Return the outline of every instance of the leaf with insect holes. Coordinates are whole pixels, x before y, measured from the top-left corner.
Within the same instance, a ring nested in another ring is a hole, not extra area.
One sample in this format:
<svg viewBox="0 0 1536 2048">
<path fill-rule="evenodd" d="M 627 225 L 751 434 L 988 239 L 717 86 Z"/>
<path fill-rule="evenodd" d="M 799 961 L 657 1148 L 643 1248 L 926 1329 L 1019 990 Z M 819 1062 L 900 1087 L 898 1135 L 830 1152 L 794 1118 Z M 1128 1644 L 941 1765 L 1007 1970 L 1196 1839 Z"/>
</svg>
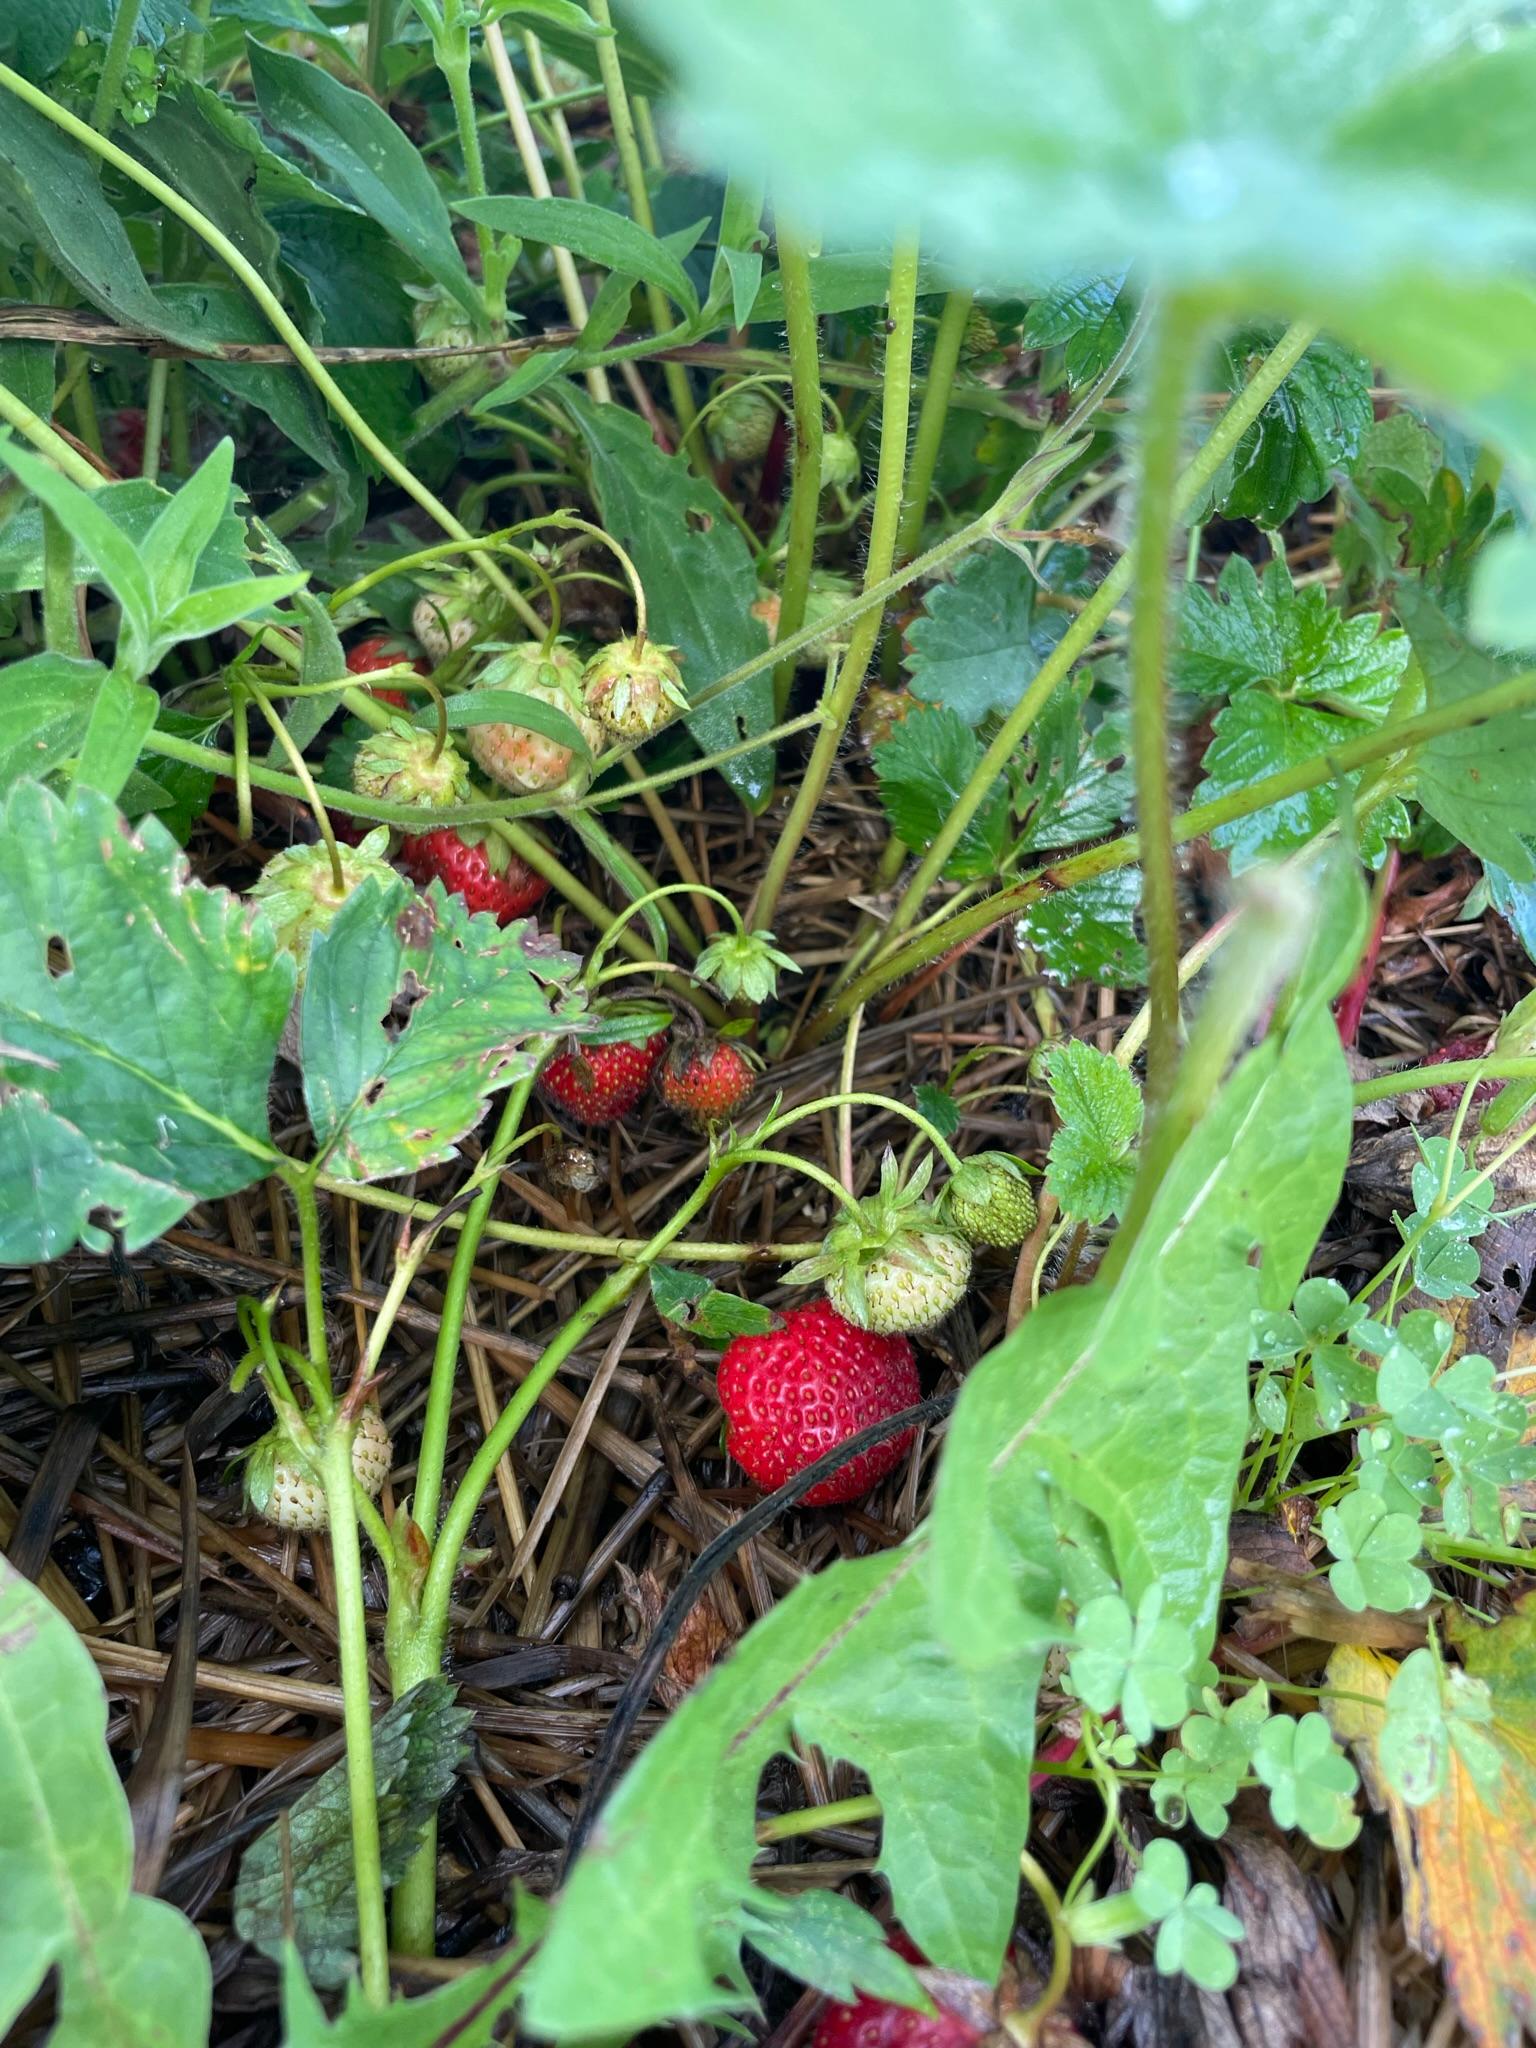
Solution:
<svg viewBox="0 0 1536 2048">
<path fill-rule="evenodd" d="M 945 707 L 973 728 L 990 715 L 1011 712 L 1039 666 L 1065 630 L 1065 614 L 1035 609 L 1035 582 L 1025 564 L 1008 549 L 996 546 L 964 559 L 952 579 L 935 585 L 927 594 L 924 611 L 909 629 L 911 692 L 918 700 Z"/>
<path fill-rule="evenodd" d="M 106 1740 L 107 1704 L 101 1680 L 78 1635 L 37 1588 L 0 1557 L 0 1802 L 11 1823 L 0 1834 L 0 1893 L 6 1904 L 0 1927 L 0 2033 L 5 2034 L 56 1970 L 57 2023 L 52 2040 L 126 2048 L 202 2048 L 208 2037 L 210 1981 L 206 1949 L 193 1926 L 172 1906 L 132 1890 L 133 1832 L 128 1803 Z"/>
<path fill-rule="evenodd" d="M 1136 935 L 1134 920 L 1141 894 L 1140 869 L 1126 866 L 1064 888 L 1053 889 L 1032 902 L 1014 923 L 1016 942 L 1034 952 L 1041 971 L 1065 987 L 1085 980 L 1111 987 L 1136 987 L 1146 981 L 1147 951 Z"/>
<path fill-rule="evenodd" d="M 616 406 L 596 407 L 572 387 L 562 397 L 574 416 L 591 455 L 593 485 L 606 529 L 632 556 L 646 592 L 650 633 L 657 641 L 677 648 L 684 685 L 691 701 L 768 647 L 766 628 L 750 612 L 759 591 L 752 557 L 714 485 L 692 472 L 685 456 L 667 456 L 656 447 L 646 422 Z M 686 728 L 703 752 L 722 751 L 769 729 L 774 720 L 771 675 L 765 670 L 686 715 Z M 719 772 L 750 807 L 758 811 L 768 802 L 773 787 L 773 755 L 764 747 L 723 761 Z"/>
<path fill-rule="evenodd" d="M 451 1157 L 458 1141 L 481 1119 L 491 1092 L 534 1073 L 550 1036 L 573 1023 L 558 1007 L 581 964 L 524 921 L 501 930 L 489 914 L 473 916 L 436 881 L 420 896 L 404 880 L 390 886 L 370 879 L 354 892 L 310 951 L 300 1013 L 300 1042 L 305 1098 L 317 1148 L 331 1172 L 351 1181 L 382 1178 Z"/>
<path fill-rule="evenodd" d="M 529 1979 L 524 2019 L 531 2032 L 552 2037 L 627 2036 L 648 2025 L 747 2010 L 753 2001 L 738 1953 L 762 1928 L 751 1881 L 758 1786 L 764 1764 L 797 1736 L 865 1771 L 884 1812 L 879 1864 L 902 1923 L 933 1963 L 993 1982 L 1012 1928 L 1019 1852 L 1028 1830 L 1028 1771 L 1033 1742 L 1032 1703 L 1051 1624 L 1029 1636 L 1016 1629 L 988 1671 L 967 1672 L 935 1637 L 920 1542 L 877 1556 L 841 1560 L 803 1581 L 665 1721 L 607 1804 L 596 1833 L 573 1867 Z M 593 1973 L 591 1929 L 604 1927 L 604 1969 Z M 963 1746 L 951 1739 L 959 1726 L 971 1732 Z"/>
<path fill-rule="evenodd" d="M 1314 341 L 1218 471 L 1206 504 L 1226 518 L 1250 520 L 1269 530 L 1283 525 L 1300 505 L 1315 503 L 1333 490 L 1334 471 L 1353 462 L 1374 419 L 1370 365 L 1362 355 L 1327 338 Z M 1223 339 L 1217 352 L 1217 380 L 1235 395 L 1242 390 L 1256 366 L 1281 338 L 1278 325 L 1244 329 Z"/>
<path fill-rule="evenodd" d="M 132 834 L 107 797 L 82 787 L 67 802 L 32 782 L 14 787 L 0 814 L 0 1263 L 23 1263 L 58 1257 L 76 1241 L 105 1252 L 108 1220 L 133 1250 L 172 1227 L 195 1203 L 235 1192 L 265 1175 L 277 1156 L 268 1133 L 266 1090 L 293 987 L 293 963 L 279 953 L 269 929 L 229 892 L 193 884 L 179 847 L 151 820 Z"/>
<path fill-rule="evenodd" d="M 1097 1225 L 1123 1211 L 1135 1172 L 1133 1150 L 1142 1126 L 1143 1106 L 1140 1088 L 1128 1069 L 1109 1055 L 1079 1040 L 1067 1040 L 1049 1049 L 1043 1062 L 1060 1124 L 1048 1152 L 1046 1186 L 1069 1216 Z"/>
<path fill-rule="evenodd" d="M 871 750 L 881 801 L 897 837 L 915 852 L 928 848 L 944 824 L 981 759 L 981 744 L 959 713 L 947 707 L 919 706 L 893 727 L 889 736 Z M 1007 840 L 1008 808 L 1006 788 L 1000 783 L 989 790 L 944 867 L 946 878 L 959 879 L 996 874 Z"/>
<path fill-rule="evenodd" d="M 708 1341 L 725 1341 L 737 1336 L 765 1334 L 775 1326 L 771 1310 L 716 1288 L 703 1276 L 657 1262 L 649 1270 L 653 1303 L 661 1317 Z"/>
<path fill-rule="evenodd" d="M 777 1895 L 759 1886 L 748 1901 L 747 1942 L 777 1968 L 839 2000 L 850 2002 L 860 1993 L 907 2007 L 930 2009 L 930 2003 L 910 1964 L 889 1945 L 885 1928 L 839 1892 L 817 1889 Z"/>
<path fill-rule="evenodd" d="M 273 1824 L 245 1850 L 234 1895 L 234 1924 L 241 1937 L 269 1956 L 278 1956 L 290 1934 L 297 1943 L 311 1981 L 323 1988 L 336 1988 L 350 1977 L 357 1940 L 357 1917 L 346 1763 L 336 1762 L 286 1809 L 286 1857 L 283 1824 Z M 456 1689 L 445 1679 L 429 1677 L 393 1703 L 373 1726 L 373 1745 L 384 1883 L 397 1884 L 415 1853 L 423 1827 L 450 1790 L 469 1753 L 467 1731 L 473 1714 L 456 1703 Z"/>
</svg>

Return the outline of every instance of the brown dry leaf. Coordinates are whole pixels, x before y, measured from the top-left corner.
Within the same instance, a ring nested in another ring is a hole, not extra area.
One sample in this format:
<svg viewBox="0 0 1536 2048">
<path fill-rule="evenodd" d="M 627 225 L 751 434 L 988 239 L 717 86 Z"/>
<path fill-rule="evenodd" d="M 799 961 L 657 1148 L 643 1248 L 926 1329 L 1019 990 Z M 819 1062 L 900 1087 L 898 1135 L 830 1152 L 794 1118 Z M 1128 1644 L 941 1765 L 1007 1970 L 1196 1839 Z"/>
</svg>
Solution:
<svg viewBox="0 0 1536 2048">
<path fill-rule="evenodd" d="M 706 1590 L 684 1619 L 667 1654 L 655 1691 L 660 1702 L 671 1709 L 706 1675 L 734 1639 L 721 1617 L 711 1592 Z M 648 1640 L 667 1602 L 668 1592 L 658 1575 L 648 1567 L 638 1575 L 621 1564 L 619 1568 L 624 1598 L 636 1617 L 637 1648 Z"/>
<path fill-rule="evenodd" d="M 1424 1952 L 1440 1956 L 1464 2024 L 1480 2048 L 1510 2048 L 1536 2020 L 1536 1598 L 1529 1597 L 1493 1628 L 1465 1621 L 1456 1632 L 1467 1670 L 1489 1686 L 1494 1720 L 1484 1731 L 1497 1747 L 1505 1769 L 1491 1790 L 1480 1788 L 1452 1748 L 1446 1791 L 1411 1815 L 1417 1846 L 1417 1882 L 1405 1894 L 1404 1922 Z M 1387 1659 L 1375 1659 L 1378 1670 L 1339 1661 L 1362 1653 L 1341 1651 L 1329 1662 L 1329 1684 L 1382 1698 L 1396 1668 Z M 1356 1742 L 1357 1753 L 1373 1744 L 1381 1710 L 1344 1701 L 1328 1709 L 1335 1732 Z M 1404 1860 L 1405 1888 L 1412 1865 Z"/>
</svg>

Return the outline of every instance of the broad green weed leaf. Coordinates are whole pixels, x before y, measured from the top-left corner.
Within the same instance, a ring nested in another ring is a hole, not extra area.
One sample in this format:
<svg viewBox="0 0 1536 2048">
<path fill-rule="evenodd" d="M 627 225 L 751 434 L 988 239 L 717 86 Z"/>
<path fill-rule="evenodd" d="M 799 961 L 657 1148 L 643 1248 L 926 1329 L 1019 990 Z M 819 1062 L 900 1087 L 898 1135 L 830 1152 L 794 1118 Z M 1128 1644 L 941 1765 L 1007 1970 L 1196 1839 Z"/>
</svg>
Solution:
<svg viewBox="0 0 1536 2048">
<path fill-rule="evenodd" d="M 52 511 L 116 597 L 122 610 L 122 645 L 119 649 L 118 664 L 141 676 L 148 668 L 155 610 L 150 570 L 139 549 L 96 502 L 95 494 L 82 489 L 28 449 L 9 441 L 0 444 L 0 457 L 33 495 Z"/>
<path fill-rule="evenodd" d="M 535 2033 L 577 2040 L 631 2033 L 653 2022 L 736 2011 L 751 2003 L 739 1962 L 740 1943 L 752 1930 L 750 1877 L 758 1780 L 764 1763 L 797 1735 L 864 1769 L 885 1812 L 879 1868 L 891 1882 L 897 1916 L 934 1963 L 992 1981 L 1012 1927 L 1018 1855 L 1028 1827 L 1028 1772 L 1041 1650 L 1013 1641 L 987 1673 L 964 1672 L 934 1637 L 920 1546 L 835 1564 L 798 1586 L 666 1721 L 611 1799 L 591 1842 L 574 1867 L 529 1978 L 525 2023 Z M 592 1969 L 592 1928 L 604 1928 L 604 1968 Z"/>
<path fill-rule="evenodd" d="M 246 44 L 252 82 L 263 116 L 273 129 L 301 144 L 343 184 L 360 206 L 474 319 L 482 312 L 481 302 L 455 242 L 449 210 L 421 155 L 377 101 L 333 78 L 321 65 L 284 53 L 250 38 Z"/>
<path fill-rule="evenodd" d="M 1241 1063 L 1176 1156 L 1116 1285 L 1067 1290 L 1049 1297 L 969 1375 L 951 1424 L 934 1510 L 936 1613 L 941 1632 L 969 1659 L 991 1655 L 1018 1603 L 1017 1572 L 1041 1572 L 1039 1490 L 1047 1483 L 1102 1524 L 1125 1600 L 1138 1605 L 1150 1585 L 1161 1581 L 1168 1618 L 1197 1631 L 1212 1627 L 1225 1558 L 1232 1486 L 1247 1431 L 1251 1311 L 1288 1303 L 1337 1194 L 1348 1148 L 1351 1106 L 1342 1052 L 1326 1003 L 1356 945 L 1364 911 L 1356 873 L 1333 864 L 1315 902 L 1315 924 L 1338 957 L 1332 977 L 1303 970 L 1311 992 L 1282 1037 L 1272 1036 Z M 1348 944 L 1338 944 L 1335 899 L 1349 910 Z"/>
<path fill-rule="evenodd" d="M 191 592 L 196 566 L 224 515 L 229 497 L 233 472 L 234 442 L 226 435 L 158 514 L 143 542 L 143 555 L 149 571 L 153 603 L 163 613 Z"/>
<path fill-rule="evenodd" d="M 29 227 L 40 249 L 86 301 L 110 317 L 195 348 L 201 337 L 179 314 L 161 305 L 145 278 L 124 225 L 103 191 L 96 158 L 8 91 L 0 90 L 0 200 Z"/>
<path fill-rule="evenodd" d="M 1035 612 L 1033 579 L 1023 562 L 1003 547 L 993 547 L 964 559 L 952 581 L 938 584 L 929 592 L 923 612 L 910 629 L 911 658 L 909 668 L 913 695 L 926 702 L 946 707 L 972 727 L 991 714 L 1010 712 L 1066 626 L 1063 613 Z"/>
<path fill-rule="evenodd" d="M 43 553 L 40 511 L 35 499 L 20 503 L 0 529 L 0 591 L 40 590 L 43 579 Z M 170 492 L 141 479 L 103 485 L 89 494 L 92 507 L 103 513 L 137 551 L 141 551 L 157 518 L 171 502 Z M 224 514 L 198 563 L 193 588 L 233 581 L 252 572 L 245 521 L 231 508 Z M 86 547 L 77 546 L 75 569 L 77 581 L 105 580 L 105 570 Z"/>
<path fill-rule="evenodd" d="M 300 1038 L 306 1102 L 317 1146 L 330 1171 L 347 1179 L 372 1180 L 452 1157 L 455 1145 L 482 1117 L 491 1092 L 535 1070 L 545 1037 L 557 1028 L 553 1003 L 580 963 L 522 922 L 501 931 L 489 915 L 472 916 L 437 883 L 420 896 L 403 881 L 390 887 L 369 880 L 353 895 L 311 949 L 300 1013 Z"/>
<path fill-rule="evenodd" d="M 643 420 L 615 406 L 596 407 L 573 388 L 565 397 L 591 453 L 594 485 L 605 526 L 634 559 L 645 588 L 653 638 L 678 647 L 684 688 L 692 700 L 730 671 L 767 649 L 766 630 L 749 612 L 759 593 L 751 557 L 713 486 L 692 474 L 685 458 L 662 455 Z M 687 716 L 687 729 L 702 751 L 721 750 L 769 729 L 773 721 L 772 681 L 766 670 Z M 719 771 L 749 806 L 759 810 L 769 798 L 773 776 L 772 755 L 764 749 L 735 757 Z"/>
<path fill-rule="evenodd" d="M 53 1969 L 58 1970 L 58 2022 L 49 2039 L 67 2048 L 205 2048 L 212 1989 L 206 1950 L 193 1925 L 171 1906 L 131 1891 L 133 1840 L 128 1805 L 106 1743 L 106 1698 L 91 1659 L 74 1632 L 37 1589 L 0 1557 L 0 1808 L 7 1817 L 0 1839 L 0 2033 L 7 2031 Z"/>
<path fill-rule="evenodd" d="M 131 833 L 108 798 L 81 788 L 67 804 L 35 783 L 21 783 L 0 812 L 0 1264 L 55 1258 L 78 1239 L 92 1250 L 106 1250 L 108 1218 L 133 1250 L 172 1226 L 198 1201 L 234 1192 L 264 1175 L 277 1155 L 267 1135 L 267 1085 L 293 986 L 293 964 L 278 954 L 270 931 L 226 891 L 193 884 L 179 848 L 153 820 Z"/>
<path fill-rule="evenodd" d="M 269 1955 L 280 1956 L 289 1937 L 296 1942 L 312 1982 L 323 1987 L 338 1987 L 351 1973 L 357 1926 L 347 1773 L 344 1759 L 332 1766 L 287 1809 L 293 1908 L 289 1919 L 281 1825 L 274 1823 L 250 1845 L 243 1857 L 234 1897 L 234 1923 L 241 1936 Z M 425 1680 L 392 1704 L 379 1719 L 372 1731 L 385 1885 L 399 1882 L 414 1852 L 423 1827 L 451 1789 L 457 1772 L 467 1759 L 470 1711 L 457 1705 L 454 1687 L 441 1678 Z"/>
<path fill-rule="evenodd" d="M 1133 1149 L 1141 1129 L 1143 1113 L 1142 1093 L 1132 1074 L 1113 1057 L 1079 1040 L 1069 1040 L 1048 1050 L 1043 1063 L 1061 1126 L 1052 1137 L 1048 1157 L 1046 1183 L 1066 1214 L 1095 1225 L 1122 1211 L 1134 1177 Z"/>
<path fill-rule="evenodd" d="M 104 677 L 94 702 L 75 771 L 75 784 L 97 790 L 116 801 L 137 762 L 141 746 L 154 726 L 161 704 L 154 690 L 141 683 L 131 683 L 117 673 Z"/>
<path fill-rule="evenodd" d="M 106 672 L 98 663 L 54 653 L 42 653 L 8 666 L 0 696 L 0 795 L 22 778 L 43 780 L 79 755 Z"/>
<path fill-rule="evenodd" d="M 817 313 L 825 315 L 846 313 L 884 305 L 890 282 L 890 250 L 863 248 L 826 250 L 809 260 L 812 299 Z M 782 284 L 777 272 L 764 279 L 751 310 L 750 323 L 781 324 L 785 318 Z M 945 279 L 931 262 L 920 262 L 918 288 L 921 294 L 945 289 Z"/>
<path fill-rule="evenodd" d="M 454 210 L 477 223 L 526 240 L 571 250 L 574 254 L 624 276 L 658 284 L 685 313 L 697 312 L 698 298 L 683 266 L 660 239 L 640 228 L 636 222 L 606 208 L 574 199 L 497 196 L 456 202 Z"/>
<path fill-rule="evenodd" d="M 881 801 L 896 836 L 914 851 L 923 851 L 939 832 L 981 759 L 981 747 L 969 724 L 953 708 L 921 704 L 911 710 L 872 751 Z M 1005 850 L 1008 822 L 1007 789 L 1000 783 L 990 790 L 943 869 L 948 879 L 996 875 Z"/>
</svg>

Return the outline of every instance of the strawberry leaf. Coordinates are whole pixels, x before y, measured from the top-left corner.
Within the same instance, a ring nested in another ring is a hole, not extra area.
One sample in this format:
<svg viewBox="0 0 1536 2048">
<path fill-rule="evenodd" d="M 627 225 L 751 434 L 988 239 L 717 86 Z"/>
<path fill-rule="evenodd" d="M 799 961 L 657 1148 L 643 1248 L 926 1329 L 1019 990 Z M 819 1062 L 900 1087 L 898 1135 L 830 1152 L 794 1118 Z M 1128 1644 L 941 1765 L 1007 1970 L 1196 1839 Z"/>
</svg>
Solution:
<svg viewBox="0 0 1536 2048">
<path fill-rule="evenodd" d="M 769 1309 L 714 1287 L 706 1278 L 659 1262 L 651 1267 L 650 1280 L 653 1303 L 661 1317 L 707 1340 L 728 1340 L 734 1336 L 765 1334 L 774 1327 L 774 1317 Z"/>
<path fill-rule="evenodd" d="M 1084 980 L 1112 987 L 1136 987 L 1146 980 L 1146 954 L 1133 922 L 1142 889 L 1139 869 L 1126 867 L 1045 895 L 1030 904 L 1015 923 L 1017 943 L 1033 950 L 1041 969 L 1064 986 Z"/>
<path fill-rule="evenodd" d="M 1070 1040 L 1051 1048 L 1044 1060 L 1060 1125 L 1049 1148 L 1046 1185 L 1067 1215 L 1096 1225 L 1123 1211 L 1134 1176 L 1133 1148 L 1142 1127 L 1143 1107 L 1140 1089 L 1132 1074 L 1113 1057 L 1079 1040 Z"/>
<path fill-rule="evenodd" d="M 966 558 L 950 581 L 937 583 L 928 594 L 924 611 L 909 631 L 911 689 L 916 698 L 948 708 L 971 727 L 1014 708 L 1031 677 L 1065 630 L 1065 613 L 1035 611 L 1035 584 L 1025 564 L 999 545 Z"/>
<path fill-rule="evenodd" d="M 267 1134 L 267 1086 L 293 987 L 293 963 L 278 952 L 269 929 L 226 891 L 192 884 L 183 855 L 162 827 L 148 820 L 132 833 L 106 797 L 83 787 L 66 803 L 35 783 L 20 783 L 0 811 L 0 1264 L 55 1257 L 76 1241 L 105 1251 L 111 1225 L 133 1250 L 173 1226 L 195 1202 L 238 1191 L 268 1172 L 278 1156 Z"/>
<path fill-rule="evenodd" d="M 354 893 L 311 951 L 299 1020 L 306 1103 L 317 1146 L 331 1172 L 355 1181 L 382 1178 L 450 1157 L 458 1140 L 479 1121 L 491 1092 L 535 1071 L 548 1035 L 566 1026 L 553 1007 L 580 964 L 525 922 L 500 930 L 490 915 L 472 916 L 436 882 L 421 896 L 402 881 L 392 887 L 370 880 Z"/>
<path fill-rule="evenodd" d="M 1021 330 L 1021 342 L 1032 349 L 1063 345 L 1063 363 L 1069 384 L 1077 390 L 1105 372 L 1129 337 L 1133 308 L 1124 293 L 1123 276 L 1070 279 L 1054 286 L 1031 304 Z"/>
<path fill-rule="evenodd" d="M 882 802 L 895 833 L 909 847 L 920 852 L 933 841 L 981 759 L 981 746 L 960 713 L 948 707 L 924 706 L 912 710 L 872 752 Z M 996 874 L 1006 845 L 1008 810 L 1006 789 L 999 783 L 989 792 L 945 865 L 944 876 L 958 879 Z"/>
<path fill-rule="evenodd" d="M 1370 366 L 1364 357 L 1330 340 L 1319 340 L 1309 348 L 1222 467 L 1212 485 L 1209 503 L 1226 518 L 1251 520 L 1265 528 L 1279 528 L 1300 505 L 1317 502 L 1333 488 L 1335 469 L 1353 462 L 1373 421 Z M 1234 394 L 1242 390 L 1254 363 L 1268 353 L 1280 336 L 1279 327 L 1245 329 L 1223 341 L 1218 356 L 1218 374 Z"/>
</svg>

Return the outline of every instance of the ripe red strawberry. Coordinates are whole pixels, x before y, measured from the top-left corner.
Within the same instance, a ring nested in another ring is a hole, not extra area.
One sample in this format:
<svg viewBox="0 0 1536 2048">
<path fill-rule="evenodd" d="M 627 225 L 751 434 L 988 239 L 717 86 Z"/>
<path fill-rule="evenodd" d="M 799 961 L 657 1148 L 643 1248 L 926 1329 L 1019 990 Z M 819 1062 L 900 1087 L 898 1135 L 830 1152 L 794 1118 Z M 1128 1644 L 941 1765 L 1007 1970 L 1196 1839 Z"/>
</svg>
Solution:
<svg viewBox="0 0 1536 2048">
<path fill-rule="evenodd" d="M 549 1061 L 539 1077 L 539 1091 L 545 1100 L 579 1122 L 592 1126 L 606 1126 L 630 1114 L 644 1097 L 667 1044 L 668 1033 L 662 1029 L 640 1041 L 622 1040 L 605 1044 L 580 1046 Z"/>
<path fill-rule="evenodd" d="M 931 2015 L 862 1992 L 853 2004 L 829 2003 L 823 2011 L 810 2048 L 972 2048 L 984 2038 L 986 2030 L 937 2002 Z M 905 1934 L 898 1929 L 891 1934 L 887 1945 L 909 1962 L 921 1966 L 926 1959 Z"/>
<path fill-rule="evenodd" d="M 346 663 L 349 674 L 362 675 L 392 668 L 411 660 L 416 673 L 423 676 L 431 674 L 427 664 L 419 658 L 413 659 L 400 642 L 386 635 L 374 635 L 357 643 L 347 652 Z M 370 693 L 383 702 L 400 709 L 408 708 L 411 700 L 406 692 L 382 686 L 372 686 Z"/>
<path fill-rule="evenodd" d="M 423 888 L 436 878 L 451 893 L 459 894 L 471 912 L 491 912 L 503 926 L 528 915 L 547 893 L 548 883 L 498 838 L 469 826 L 459 828 L 445 827 L 404 838 L 398 861 L 409 877 Z"/>
<path fill-rule="evenodd" d="M 759 1485 L 770 1491 L 858 1432 L 913 1405 L 922 1397 L 912 1347 L 904 1336 L 867 1333 L 846 1320 L 824 1299 L 786 1312 L 781 1330 L 733 1339 L 722 1357 L 717 1379 L 719 1397 L 729 1425 L 728 1452 Z M 909 1431 L 859 1454 L 808 1491 L 803 1504 L 815 1506 L 859 1500 L 900 1463 L 912 1440 Z"/>
<path fill-rule="evenodd" d="M 1457 1037 L 1449 1040 L 1423 1063 L 1429 1065 L 1478 1059 L 1494 1050 L 1494 1040 L 1489 1037 Z M 1465 1089 L 1465 1083 L 1450 1083 L 1426 1088 L 1425 1093 L 1426 1106 L 1433 1114 L 1457 1109 Z M 1497 1080 L 1486 1080 L 1475 1083 L 1472 1100 L 1473 1107 L 1488 1103 L 1499 1093 L 1503 1083 Z"/>
<path fill-rule="evenodd" d="M 750 1095 L 757 1076 L 751 1062 L 737 1046 L 708 1034 L 680 1033 L 674 1036 L 657 1076 L 658 1091 L 668 1106 L 698 1131 L 706 1131 L 712 1123 L 730 1121 Z"/>
<path fill-rule="evenodd" d="M 112 467 L 124 478 L 142 476 L 146 449 L 147 425 L 145 409 L 135 407 L 123 407 L 105 416 L 102 422 L 105 454 Z"/>
</svg>

